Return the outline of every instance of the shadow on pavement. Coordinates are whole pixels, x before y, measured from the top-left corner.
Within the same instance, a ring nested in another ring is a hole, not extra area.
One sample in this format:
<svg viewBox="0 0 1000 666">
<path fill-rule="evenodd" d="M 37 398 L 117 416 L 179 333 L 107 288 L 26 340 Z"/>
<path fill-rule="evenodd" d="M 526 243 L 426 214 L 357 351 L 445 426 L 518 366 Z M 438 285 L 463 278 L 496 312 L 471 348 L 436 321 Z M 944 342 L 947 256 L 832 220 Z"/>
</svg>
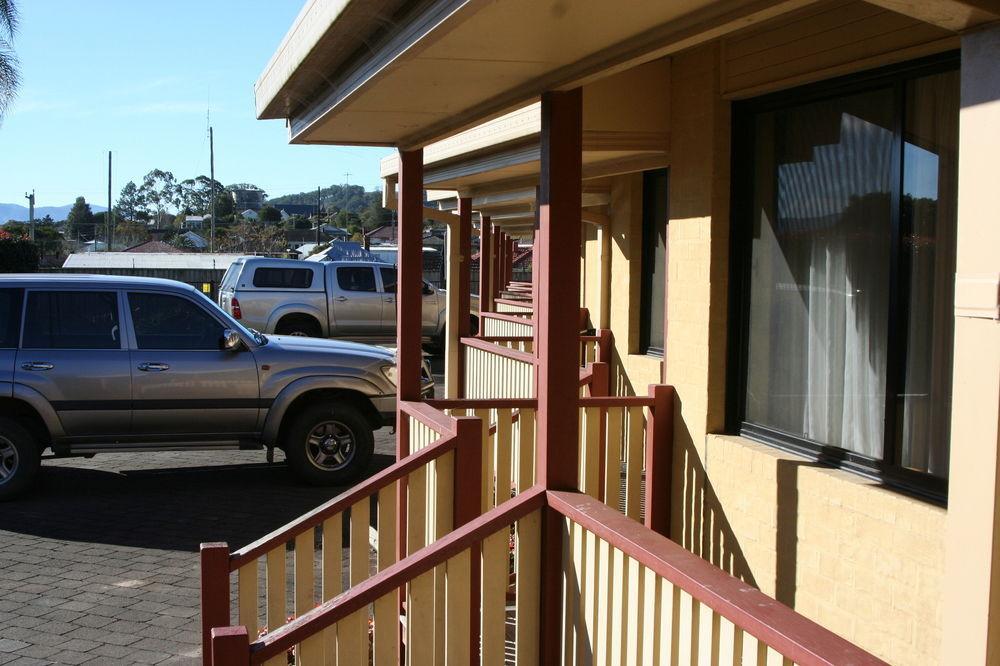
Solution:
<svg viewBox="0 0 1000 666">
<path fill-rule="evenodd" d="M 344 487 L 313 487 L 300 484 L 283 464 L 242 464 L 113 471 L 71 466 L 73 461 L 56 466 L 44 465 L 35 488 L 27 495 L 0 506 L 0 529 L 51 539 L 181 551 L 197 551 L 201 542 L 224 541 L 236 550 L 342 492 Z M 393 456 L 377 453 L 373 458 L 371 474 L 394 463 Z"/>
</svg>

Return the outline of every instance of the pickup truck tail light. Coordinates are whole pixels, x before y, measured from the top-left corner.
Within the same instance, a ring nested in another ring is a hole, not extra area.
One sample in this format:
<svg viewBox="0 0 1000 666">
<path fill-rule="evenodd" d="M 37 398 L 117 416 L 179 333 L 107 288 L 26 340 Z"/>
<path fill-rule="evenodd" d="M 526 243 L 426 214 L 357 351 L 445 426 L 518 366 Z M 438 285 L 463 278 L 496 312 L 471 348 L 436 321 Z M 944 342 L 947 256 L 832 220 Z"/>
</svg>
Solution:
<svg viewBox="0 0 1000 666">
<path fill-rule="evenodd" d="M 238 299 L 234 296 L 231 300 L 231 313 L 234 318 L 238 320 L 242 319 L 242 313 L 240 304 Z"/>
</svg>

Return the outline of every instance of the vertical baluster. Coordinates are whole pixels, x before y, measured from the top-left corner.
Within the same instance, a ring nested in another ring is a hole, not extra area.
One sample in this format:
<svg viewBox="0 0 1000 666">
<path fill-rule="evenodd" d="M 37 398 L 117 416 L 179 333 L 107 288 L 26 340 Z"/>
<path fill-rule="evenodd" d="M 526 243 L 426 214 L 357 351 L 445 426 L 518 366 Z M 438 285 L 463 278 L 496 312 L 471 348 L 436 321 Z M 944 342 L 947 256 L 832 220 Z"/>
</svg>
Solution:
<svg viewBox="0 0 1000 666">
<path fill-rule="evenodd" d="M 641 474 L 644 457 L 642 448 L 644 440 L 644 411 L 642 407 L 629 407 L 628 412 L 628 427 L 626 481 L 626 515 L 637 521 L 641 519 Z"/>
<path fill-rule="evenodd" d="M 435 462 L 434 487 L 434 540 L 445 536 L 454 526 L 455 453 L 451 451 L 441 456 Z M 445 588 L 446 580 L 445 565 L 440 565 L 434 568 L 434 631 L 435 663 L 443 665 L 445 653 L 446 592 Z"/>
<path fill-rule="evenodd" d="M 505 638 L 506 594 L 509 578 L 509 531 L 506 527 L 485 538 L 482 543 L 481 556 L 482 567 L 481 586 L 482 611 L 481 616 L 482 660 L 483 665 L 503 664 L 505 653 Z"/>
<path fill-rule="evenodd" d="M 659 634 L 662 629 L 656 619 L 660 614 L 658 587 L 658 577 L 652 569 L 644 569 L 643 600 L 642 598 L 643 616 L 646 620 L 642 637 L 643 666 L 657 666 L 661 660 L 659 653 Z"/>
<path fill-rule="evenodd" d="M 314 529 L 308 529 L 295 537 L 294 570 L 294 600 L 295 616 L 300 617 L 315 607 L 314 554 Z M 322 642 L 318 635 L 296 646 L 296 653 L 302 656 L 303 663 L 310 664 L 320 663 L 322 659 Z"/>
<path fill-rule="evenodd" d="M 408 585 L 408 595 L 406 616 L 407 634 L 406 653 L 408 666 L 430 666 L 433 662 L 433 641 L 426 638 L 433 635 L 433 572 L 429 571 L 416 577 Z"/>
<path fill-rule="evenodd" d="M 337 663 L 343 666 L 356 665 L 363 665 L 368 663 L 368 649 L 367 626 L 368 610 L 367 606 L 347 616 L 337 623 Z"/>
<path fill-rule="evenodd" d="M 621 502 L 621 472 L 622 450 L 622 422 L 623 408 L 613 407 L 607 410 L 606 426 L 605 477 L 604 481 L 605 503 L 616 510 L 620 510 Z"/>
<path fill-rule="evenodd" d="M 425 546 L 424 539 L 426 532 L 425 514 L 426 510 L 426 467 L 421 467 L 414 470 L 409 474 L 407 482 L 407 513 L 406 517 L 407 525 L 407 546 L 406 550 L 407 554 L 411 554 Z"/>
<path fill-rule="evenodd" d="M 583 480 L 582 491 L 597 500 L 599 492 L 600 444 L 599 440 L 600 432 L 600 408 L 588 407 L 585 411 L 586 428 L 584 432 L 585 442 L 583 461 Z"/>
<path fill-rule="evenodd" d="M 378 528 L 377 533 L 377 568 L 380 572 L 395 562 L 396 520 L 396 512 L 395 499 L 397 482 L 392 482 L 378 492 L 377 515 Z"/>
<path fill-rule="evenodd" d="M 561 539 L 562 549 L 562 569 L 564 578 L 562 632 L 562 665 L 567 666 L 573 666 L 576 662 L 575 656 L 576 636 L 575 611 L 578 601 L 579 590 L 575 570 L 574 551 L 572 542 L 575 529 L 575 524 L 568 517 L 563 520 Z"/>
<path fill-rule="evenodd" d="M 267 629 L 272 632 L 286 623 L 286 616 L 287 608 L 286 603 L 285 544 L 281 544 L 267 553 L 266 558 L 267 604 Z"/>
<path fill-rule="evenodd" d="M 611 596 L 611 555 L 609 543 L 603 539 L 599 539 L 597 543 L 597 573 L 595 581 L 597 587 L 596 610 L 596 644 L 595 663 L 600 664 L 613 663 L 610 656 L 611 642 L 610 632 L 614 629 L 610 626 L 609 607 Z"/>
<path fill-rule="evenodd" d="M 540 618 L 540 600 L 539 596 L 541 563 L 541 511 L 537 510 L 516 522 L 516 548 L 515 557 L 516 585 L 515 662 L 520 666 L 535 666 L 538 662 Z"/>
<path fill-rule="evenodd" d="M 637 560 L 630 557 L 627 559 L 628 569 L 628 593 L 626 613 L 626 663 L 637 665 L 641 663 L 641 651 L 642 645 L 641 638 L 644 631 L 643 615 L 641 607 L 644 581 L 643 569 Z"/>
<path fill-rule="evenodd" d="M 591 584 L 587 577 L 587 531 L 578 524 L 574 523 L 572 540 L 574 573 L 576 589 L 575 593 L 576 601 L 574 608 L 575 648 L 576 664 L 587 664 L 584 655 L 588 654 L 590 648 L 587 627 L 587 607 L 586 600 Z"/>
<path fill-rule="evenodd" d="M 497 460 L 496 465 L 497 491 L 496 504 L 500 504 L 510 498 L 511 490 L 511 451 L 513 443 L 512 438 L 512 409 L 506 408 L 497 410 L 496 451 Z"/>
<path fill-rule="evenodd" d="M 599 626 L 597 622 L 597 601 L 601 584 L 597 574 L 597 536 L 589 530 L 584 530 L 584 548 L 585 552 L 584 563 L 585 594 L 584 601 L 584 617 L 586 655 L 590 658 L 585 659 L 585 663 L 593 663 L 593 657 L 596 653 Z"/>
<path fill-rule="evenodd" d="M 492 477 L 490 473 L 491 465 L 490 461 L 491 457 L 489 429 L 490 423 L 490 410 L 486 409 L 478 409 L 473 413 L 481 420 L 482 426 L 482 436 L 481 477 L 482 481 L 481 500 L 481 508 L 480 513 L 485 513 L 491 505 L 491 499 Z"/>
<path fill-rule="evenodd" d="M 245 626 L 251 642 L 256 639 L 258 632 L 258 560 L 255 559 L 239 568 L 238 573 L 238 624 Z"/>
<path fill-rule="evenodd" d="M 471 615 L 470 611 L 471 593 L 471 555 L 468 549 L 449 559 L 445 565 L 446 587 L 446 636 L 445 663 L 449 666 L 464 666 L 471 663 Z"/>
<path fill-rule="evenodd" d="M 612 546 L 611 553 L 612 562 L 611 567 L 613 581 L 611 607 L 611 654 L 608 663 L 617 664 L 624 664 L 626 652 L 627 610 L 626 605 L 628 601 L 628 572 L 627 563 L 624 552 Z"/>
<path fill-rule="evenodd" d="M 382 596 L 374 602 L 373 649 L 373 666 L 395 666 L 399 663 L 398 646 L 398 630 L 399 622 L 397 606 L 396 590 Z"/>
<path fill-rule="evenodd" d="M 342 514 L 338 513 L 324 520 L 322 526 L 322 544 L 321 599 L 326 602 L 342 592 L 343 582 L 342 560 L 343 554 L 342 523 Z M 336 644 L 337 634 L 335 625 L 323 630 L 323 637 L 325 662 L 326 666 L 336 666 Z"/>
<path fill-rule="evenodd" d="M 518 491 L 522 492 L 534 485 L 535 477 L 534 469 L 535 457 L 535 410 L 528 408 L 520 409 L 519 426 L 520 435 L 519 442 L 519 458 Z"/>
</svg>

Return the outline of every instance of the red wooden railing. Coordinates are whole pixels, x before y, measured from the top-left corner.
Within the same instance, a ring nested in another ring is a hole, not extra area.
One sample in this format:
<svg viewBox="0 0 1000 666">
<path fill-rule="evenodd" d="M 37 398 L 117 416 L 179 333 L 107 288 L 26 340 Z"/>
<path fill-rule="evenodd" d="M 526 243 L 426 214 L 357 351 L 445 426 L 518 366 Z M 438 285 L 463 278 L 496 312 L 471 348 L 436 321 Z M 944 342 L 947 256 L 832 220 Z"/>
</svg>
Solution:
<svg viewBox="0 0 1000 666">
<path fill-rule="evenodd" d="M 398 618 L 376 619 L 367 635 L 356 633 L 355 618 L 367 616 L 371 607 L 394 606 L 397 596 L 406 595 L 407 663 L 502 663 L 510 656 L 504 641 L 509 593 L 508 539 L 514 544 L 515 582 L 513 618 L 516 629 L 513 654 L 516 663 L 536 663 L 546 641 L 555 641 L 562 663 L 771 663 L 771 659 L 808 666 L 881 666 L 884 662 L 663 537 L 584 494 L 534 487 L 465 524 L 252 643 L 244 627 L 215 628 L 210 635 L 210 654 L 216 666 L 284 665 L 287 652 L 295 650 L 296 663 L 305 666 L 322 663 L 399 663 L 397 644 Z M 547 548 L 561 548 L 562 618 L 547 618 L 551 632 L 540 632 L 540 519 L 563 525 Z M 482 561 L 482 577 L 475 581 L 469 573 L 471 560 Z M 450 583 L 435 593 L 434 581 L 440 571 Z M 434 640 L 436 624 L 442 624 L 441 641 Z"/>
</svg>

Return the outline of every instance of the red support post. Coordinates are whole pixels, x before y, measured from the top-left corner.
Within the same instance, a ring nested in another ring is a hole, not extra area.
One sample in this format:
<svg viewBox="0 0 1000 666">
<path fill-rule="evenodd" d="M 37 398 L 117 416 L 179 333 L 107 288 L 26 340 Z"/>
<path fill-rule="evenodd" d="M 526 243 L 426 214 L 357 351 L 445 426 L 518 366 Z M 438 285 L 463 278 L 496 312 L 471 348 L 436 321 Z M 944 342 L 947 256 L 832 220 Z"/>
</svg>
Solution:
<svg viewBox="0 0 1000 666">
<path fill-rule="evenodd" d="M 582 91 L 578 88 L 570 91 L 544 93 L 541 99 L 541 171 L 539 195 L 538 251 L 536 284 L 535 323 L 537 366 L 537 482 L 548 490 L 577 490 L 579 418 L 578 414 L 580 265 L 578 253 L 559 250 L 579 247 L 581 242 L 582 150 Z M 543 514 L 541 596 L 540 663 L 551 664 L 560 661 L 560 619 L 562 615 L 562 519 L 548 508 Z"/>
<path fill-rule="evenodd" d="M 457 433 L 458 443 L 455 450 L 454 469 L 454 528 L 458 528 L 478 518 L 480 514 L 482 486 L 482 423 L 479 417 L 457 417 Z M 470 655 L 478 655 L 480 643 L 480 591 L 481 565 L 479 548 L 477 544 L 470 549 L 470 596 L 469 600 L 470 618 Z"/>
<path fill-rule="evenodd" d="M 652 385 L 649 392 L 655 401 L 651 409 L 652 421 L 647 430 L 645 469 L 645 527 L 670 538 L 671 501 L 672 483 L 673 451 L 674 390 L 672 386 L 662 385 Z"/>
<path fill-rule="evenodd" d="M 229 587 L 230 571 L 229 564 L 230 552 L 227 543 L 215 542 L 200 544 L 200 592 L 202 645 L 203 663 L 207 666 L 213 666 L 212 655 L 211 636 L 213 629 L 230 626 L 230 606 Z"/>
<path fill-rule="evenodd" d="M 489 216 L 482 216 L 480 231 L 480 263 L 479 282 L 480 312 L 493 312 L 492 262 L 493 253 L 492 242 L 492 225 Z M 480 316 L 480 337 L 483 333 L 483 322 Z"/>
<path fill-rule="evenodd" d="M 494 299 L 500 295 L 501 287 L 501 272 L 500 268 L 501 264 L 501 254 L 502 238 L 503 234 L 497 226 L 493 226 L 493 236 L 491 242 L 492 253 L 491 262 L 491 283 L 492 287 L 491 298 L 491 307 Z"/>
<path fill-rule="evenodd" d="M 211 663 L 215 666 L 249 666 L 250 662 L 249 639 L 246 627 L 242 626 L 235 627 L 212 628 L 210 637 L 211 645 Z"/>
<path fill-rule="evenodd" d="M 423 150 L 417 149 L 410 151 L 399 150 L 400 163 L 398 207 L 399 214 L 397 268 L 397 331 L 396 335 L 397 401 L 419 401 L 421 388 L 422 273 L 423 187 Z M 397 521 L 397 562 L 406 557 L 406 497 L 407 491 L 405 479 L 397 483 L 396 507 Z M 409 455 L 409 418 L 397 407 L 397 461 Z M 405 594 L 401 591 L 399 595 L 399 604 L 402 611 Z M 401 626 L 398 644 L 403 653 Z"/>
<path fill-rule="evenodd" d="M 512 238 L 508 238 L 508 246 L 509 246 L 506 264 L 506 284 L 508 285 L 512 282 L 513 278 L 514 259 L 515 257 L 517 245 L 516 239 Z"/>
</svg>

